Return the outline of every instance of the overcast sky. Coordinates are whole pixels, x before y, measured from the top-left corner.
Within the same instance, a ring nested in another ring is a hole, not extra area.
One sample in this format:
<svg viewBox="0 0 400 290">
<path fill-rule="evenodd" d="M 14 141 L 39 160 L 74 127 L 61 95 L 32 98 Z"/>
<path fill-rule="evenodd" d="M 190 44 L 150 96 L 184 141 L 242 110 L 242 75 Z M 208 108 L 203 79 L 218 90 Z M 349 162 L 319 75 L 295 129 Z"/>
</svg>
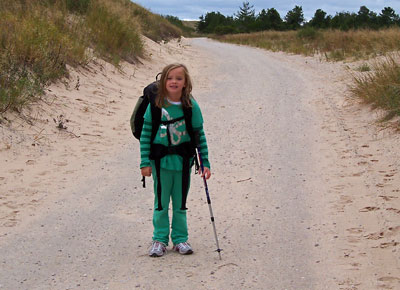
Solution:
<svg viewBox="0 0 400 290">
<path fill-rule="evenodd" d="M 287 12 L 295 7 L 295 5 L 302 6 L 305 17 L 307 21 L 311 19 L 317 9 L 321 9 L 333 16 L 338 12 L 346 11 L 358 13 L 360 6 L 365 6 L 379 14 L 384 7 L 392 7 L 396 12 L 396 14 L 400 14 L 400 0 L 346 0 L 305 0 L 301 1 L 281 0 L 273 0 L 267 1 L 257 0 L 249 1 L 258 14 L 263 9 L 274 8 L 278 11 L 282 19 L 283 19 Z M 201 15 L 205 15 L 208 12 L 219 12 L 227 16 L 231 16 L 238 11 L 244 1 L 214 0 L 132 0 L 137 3 L 155 13 L 165 15 L 172 15 L 184 20 L 198 20 Z"/>
</svg>

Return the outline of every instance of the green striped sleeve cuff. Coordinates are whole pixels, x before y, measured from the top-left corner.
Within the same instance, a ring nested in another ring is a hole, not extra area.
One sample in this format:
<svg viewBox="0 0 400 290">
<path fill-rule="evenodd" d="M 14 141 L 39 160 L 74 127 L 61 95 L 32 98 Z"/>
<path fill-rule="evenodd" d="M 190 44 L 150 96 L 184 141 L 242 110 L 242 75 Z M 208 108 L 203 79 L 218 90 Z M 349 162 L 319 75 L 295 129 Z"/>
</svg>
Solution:
<svg viewBox="0 0 400 290">
<path fill-rule="evenodd" d="M 150 145 L 152 129 L 152 123 L 145 120 L 143 126 L 141 135 L 140 140 L 140 145 L 141 159 L 140 168 L 146 167 L 150 166 L 150 162 L 149 158 L 150 152 Z"/>
<path fill-rule="evenodd" d="M 200 154 L 201 154 L 204 167 L 211 169 L 210 167 L 210 163 L 208 159 L 208 148 L 205 134 L 202 126 L 201 128 L 197 128 L 193 130 L 199 132 L 199 143 Z"/>
</svg>

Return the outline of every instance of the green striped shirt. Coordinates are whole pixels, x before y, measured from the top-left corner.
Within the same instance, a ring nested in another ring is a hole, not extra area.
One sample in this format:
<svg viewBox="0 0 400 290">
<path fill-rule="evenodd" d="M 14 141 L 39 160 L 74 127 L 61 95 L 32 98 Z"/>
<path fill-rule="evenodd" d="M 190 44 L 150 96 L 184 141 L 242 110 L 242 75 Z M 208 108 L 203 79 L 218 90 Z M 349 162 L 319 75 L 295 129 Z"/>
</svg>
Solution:
<svg viewBox="0 0 400 290">
<path fill-rule="evenodd" d="M 151 166 L 151 160 L 149 159 L 150 151 L 150 143 L 152 128 L 152 119 L 150 106 L 149 104 L 144 116 L 144 124 L 142 130 L 140 141 L 141 161 L 140 168 Z M 203 128 L 203 120 L 200 108 L 197 102 L 192 98 L 192 126 L 194 131 L 199 131 L 200 142 L 199 146 L 204 166 L 210 168 L 210 164 L 208 158 L 208 148 L 206 139 Z M 182 120 L 169 125 L 168 124 L 171 135 L 171 145 L 178 145 L 181 143 L 190 141 L 190 137 L 186 130 L 185 120 Z M 167 155 L 160 160 L 160 165 L 163 169 L 182 171 L 182 157 L 175 154 Z M 164 121 L 175 119 L 183 116 L 182 105 L 170 104 L 162 108 L 162 113 L 161 120 Z M 157 131 L 157 133 L 153 143 L 168 146 L 167 125 L 163 125 L 161 124 Z"/>
</svg>

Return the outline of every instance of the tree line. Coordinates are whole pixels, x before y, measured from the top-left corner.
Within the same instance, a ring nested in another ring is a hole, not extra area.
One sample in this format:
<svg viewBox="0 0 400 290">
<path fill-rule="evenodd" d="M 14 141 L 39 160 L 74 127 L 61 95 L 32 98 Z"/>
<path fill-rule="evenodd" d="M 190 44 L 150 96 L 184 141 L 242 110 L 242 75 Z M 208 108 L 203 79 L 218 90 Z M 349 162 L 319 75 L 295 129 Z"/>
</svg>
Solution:
<svg viewBox="0 0 400 290">
<path fill-rule="evenodd" d="M 307 22 L 304 17 L 302 6 L 295 6 L 292 10 L 288 11 L 283 20 L 275 8 L 263 9 L 256 15 L 254 7 L 248 2 L 244 2 L 240 8 L 233 16 L 226 16 L 218 12 L 209 12 L 204 16 L 199 17 L 200 21 L 198 23 L 197 30 L 202 33 L 228 34 L 253 32 L 267 30 L 276 30 L 280 31 L 289 30 L 296 30 L 305 27 L 310 27 L 318 29 L 338 29 L 346 31 L 352 29 L 365 29 L 363 28 L 376 29 L 387 28 L 393 26 L 400 26 L 400 18 L 393 8 L 385 6 L 379 14 L 372 11 L 365 6 L 361 6 L 357 13 L 351 12 L 338 12 L 333 16 L 329 15 L 321 9 L 317 9 L 312 19 Z"/>
</svg>

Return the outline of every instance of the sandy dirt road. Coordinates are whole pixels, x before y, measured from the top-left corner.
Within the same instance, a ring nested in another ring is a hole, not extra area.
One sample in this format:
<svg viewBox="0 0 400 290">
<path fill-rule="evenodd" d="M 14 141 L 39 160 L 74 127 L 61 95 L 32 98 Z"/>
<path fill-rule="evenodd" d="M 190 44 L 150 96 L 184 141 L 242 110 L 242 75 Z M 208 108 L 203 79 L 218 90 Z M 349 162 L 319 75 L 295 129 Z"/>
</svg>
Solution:
<svg viewBox="0 0 400 290">
<path fill-rule="evenodd" d="M 346 149 L 352 155 L 356 142 L 350 134 L 345 113 L 336 109 L 346 88 L 335 71 L 339 64 L 321 64 L 317 60 L 266 52 L 256 49 L 218 43 L 203 38 L 189 41 L 191 55 L 188 59 L 195 85 L 194 94 L 203 111 L 213 176 L 209 183 L 210 191 L 222 253 L 222 261 L 218 257 L 201 179 L 193 175 L 188 205 L 189 240 L 196 251 L 192 256 L 182 256 L 171 251 L 165 256 L 156 260 L 146 256 L 152 233 L 151 223 L 153 195 L 150 181 L 146 190 L 140 187 L 138 143 L 127 136 L 128 146 L 122 146 L 113 156 L 98 160 L 86 169 L 86 173 L 74 178 L 51 205 L 44 203 L 36 217 L 2 237 L 0 252 L 0 289 L 292 289 L 390 289 L 399 285 L 399 277 L 396 215 L 383 218 L 385 224 L 369 215 L 371 206 L 383 209 L 369 194 L 370 188 L 357 167 L 356 156 L 342 164 Z M 383 229 L 390 234 L 385 248 L 363 243 L 364 235 Z M 351 206 L 357 202 L 356 189 L 366 194 L 365 208 L 358 203 L 355 212 L 364 216 L 354 218 Z M 361 164 L 369 179 L 378 177 L 367 161 Z M 381 194 L 389 192 L 395 201 L 395 189 L 380 186 Z M 397 173 L 398 163 L 392 163 L 393 176 Z M 388 161 L 396 154 L 389 150 Z"/>
</svg>

